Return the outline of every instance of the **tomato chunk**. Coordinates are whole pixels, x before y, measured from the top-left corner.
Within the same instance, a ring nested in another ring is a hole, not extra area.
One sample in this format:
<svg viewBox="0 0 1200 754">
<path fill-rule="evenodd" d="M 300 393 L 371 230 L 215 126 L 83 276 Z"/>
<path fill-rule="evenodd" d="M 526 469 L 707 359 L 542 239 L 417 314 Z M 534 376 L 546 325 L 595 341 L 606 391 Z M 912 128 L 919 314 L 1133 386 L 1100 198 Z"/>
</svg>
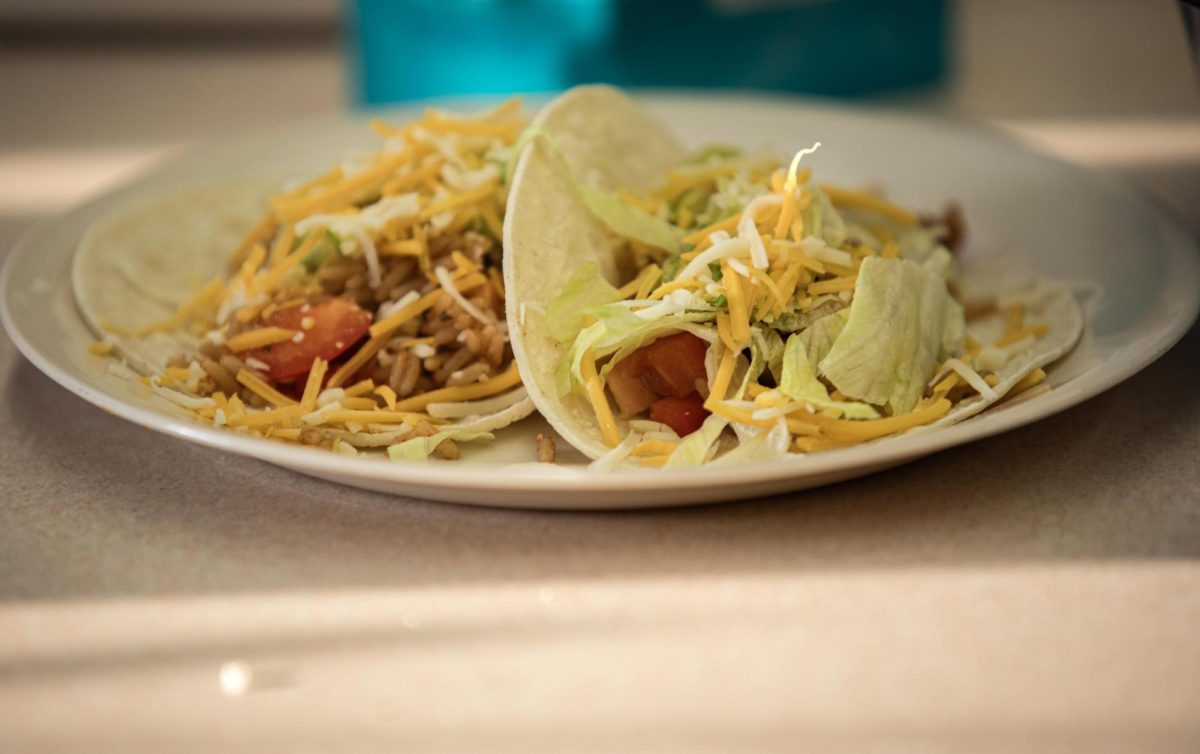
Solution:
<svg viewBox="0 0 1200 754">
<path fill-rule="evenodd" d="M 242 356 L 259 360 L 268 366 L 267 377 L 273 380 L 284 380 L 305 374 L 310 370 L 315 359 L 332 360 L 353 346 L 368 331 L 373 317 L 354 303 L 342 298 L 333 298 L 318 304 L 294 306 L 277 310 L 263 319 L 263 325 L 295 330 L 303 334 L 299 340 L 286 341 L 243 352 Z"/>
<path fill-rule="evenodd" d="M 682 398 L 697 390 L 697 381 L 706 379 L 704 360 L 708 345 L 704 340 L 686 332 L 680 332 L 657 340 L 639 349 L 621 361 L 609 372 L 606 383 L 616 401 L 619 414 L 625 419 L 644 412 L 656 399 L 667 397 Z"/>
<path fill-rule="evenodd" d="M 680 436 L 685 436 L 699 429 L 710 412 L 704 408 L 704 401 L 698 392 L 693 392 L 685 397 L 664 397 L 654 402 L 650 407 L 650 416 L 652 420 L 660 422 L 669 426 Z"/>
<path fill-rule="evenodd" d="M 681 332 L 655 341 L 639 351 L 643 356 L 647 370 L 646 380 L 659 396 L 681 398 L 697 391 L 697 380 L 706 380 L 705 357 L 708 347 L 707 342 L 691 333 Z"/>
<path fill-rule="evenodd" d="M 607 376 L 606 385 L 614 397 L 620 418 L 629 418 L 644 412 L 659 396 L 643 379 L 644 371 L 636 352 L 617 364 Z"/>
</svg>

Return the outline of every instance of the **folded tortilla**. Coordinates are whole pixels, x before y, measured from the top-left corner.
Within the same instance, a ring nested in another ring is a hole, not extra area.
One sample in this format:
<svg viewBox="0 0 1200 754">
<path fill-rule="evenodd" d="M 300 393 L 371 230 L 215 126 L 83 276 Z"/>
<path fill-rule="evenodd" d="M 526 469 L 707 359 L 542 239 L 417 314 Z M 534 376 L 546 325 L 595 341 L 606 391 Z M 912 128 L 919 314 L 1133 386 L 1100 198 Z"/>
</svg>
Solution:
<svg viewBox="0 0 1200 754">
<path fill-rule="evenodd" d="M 504 272 L 509 304 L 507 315 L 514 351 L 528 391 L 541 413 L 566 440 L 593 459 L 608 452 L 590 402 L 578 393 L 561 394 L 555 377 L 556 368 L 569 347 L 552 338 L 545 314 L 579 265 L 594 261 L 611 284 L 621 286 L 619 249 L 622 245 L 611 230 L 580 200 L 577 181 L 608 192 L 620 188 L 637 192 L 658 184 L 669 169 L 679 164 L 686 153 L 666 127 L 624 94 L 606 85 L 574 88 L 550 103 L 533 123 L 551 138 L 534 141 L 522 154 L 513 177 L 506 213 Z M 1083 331 L 1083 316 L 1071 292 L 1046 280 L 1034 280 L 1030 287 L 1006 292 L 1021 297 L 1029 319 L 1050 323 L 1049 332 L 995 372 L 998 380 L 990 397 L 976 395 L 959 402 L 936 423 L 907 431 L 916 432 L 965 420 L 999 400 L 1032 371 L 1058 359 L 1074 346 Z M 1004 318 L 998 315 L 969 323 L 968 333 L 982 343 L 993 342 Z M 622 436 L 629 431 L 628 423 L 617 420 Z"/>
</svg>

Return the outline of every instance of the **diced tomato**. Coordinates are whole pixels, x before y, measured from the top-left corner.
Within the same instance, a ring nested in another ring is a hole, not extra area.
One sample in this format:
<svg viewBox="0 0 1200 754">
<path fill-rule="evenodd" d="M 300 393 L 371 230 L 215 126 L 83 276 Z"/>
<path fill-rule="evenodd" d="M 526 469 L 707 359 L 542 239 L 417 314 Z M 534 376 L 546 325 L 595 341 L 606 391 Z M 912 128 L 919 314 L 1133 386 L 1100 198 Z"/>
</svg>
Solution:
<svg viewBox="0 0 1200 754">
<path fill-rule="evenodd" d="M 608 374 L 605 383 L 615 399 L 619 415 L 623 418 L 630 418 L 645 411 L 659 396 L 644 380 L 644 369 L 638 356 L 639 350 L 617 364 Z"/>
<path fill-rule="evenodd" d="M 682 398 L 697 390 L 697 381 L 706 379 L 704 362 L 708 344 L 703 340 L 687 332 L 681 332 L 657 340 L 631 354 L 616 365 L 607 376 L 606 383 L 616 401 L 619 414 L 625 419 L 647 410 L 656 399 L 666 397 Z"/>
<path fill-rule="evenodd" d="M 697 380 L 706 380 L 705 357 L 708 347 L 707 342 L 691 333 L 681 332 L 658 340 L 639 350 L 647 369 L 646 381 L 659 396 L 680 398 L 697 391 Z"/>
<path fill-rule="evenodd" d="M 245 358 L 254 358 L 268 365 L 267 377 L 273 380 L 283 380 L 305 374 L 310 370 L 315 359 L 332 360 L 353 346 L 368 331 L 373 317 L 354 303 L 342 298 L 334 298 L 317 304 L 295 306 L 277 310 L 263 319 L 263 325 L 295 330 L 304 334 L 299 341 L 291 340 L 240 353 Z"/>
<path fill-rule="evenodd" d="M 650 415 L 651 419 L 668 425 L 681 437 L 696 431 L 710 414 L 704 407 L 704 401 L 697 391 L 683 397 L 664 397 L 654 402 L 650 407 Z"/>
</svg>

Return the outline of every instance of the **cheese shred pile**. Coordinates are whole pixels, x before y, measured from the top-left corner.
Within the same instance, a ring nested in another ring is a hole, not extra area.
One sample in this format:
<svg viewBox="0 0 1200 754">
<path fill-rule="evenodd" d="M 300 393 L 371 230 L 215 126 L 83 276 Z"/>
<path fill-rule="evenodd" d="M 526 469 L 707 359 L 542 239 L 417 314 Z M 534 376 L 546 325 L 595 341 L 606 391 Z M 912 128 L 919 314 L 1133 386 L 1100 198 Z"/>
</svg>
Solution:
<svg viewBox="0 0 1200 754">
<path fill-rule="evenodd" d="M 798 152 L 786 168 L 771 159 L 749 158 L 728 150 L 710 151 L 670 172 L 658 187 L 641 196 L 627 191 L 616 194 L 643 217 L 662 224 L 653 237 L 678 239 L 658 247 L 630 237 L 624 239 L 634 265 L 625 284 L 614 289 L 592 269 L 579 270 L 553 308 L 556 317 L 572 308 L 572 297 L 587 302 L 578 329 L 567 337 L 559 390 L 577 393 L 591 405 L 599 435 L 612 450 L 596 464 L 601 469 L 621 464 L 672 467 L 778 457 L 858 444 L 936 422 L 962 402 L 976 398 L 997 402 L 998 371 L 1030 350 L 1048 330 L 1048 323 L 1029 321 L 1022 303 L 1003 309 L 1004 327 L 986 346 L 968 337 L 963 305 L 954 297 L 957 260 L 948 246 L 960 232 L 947 218 L 926 218 L 873 192 L 815 183 L 802 159 L 816 151 L 820 143 Z M 656 356 L 656 342 L 684 331 L 704 341 L 706 378 L 698 381 L 688 417 L 671 407 L 687 397 L 663 388 L 673 355 Z M 1036 368 L 1009 388 L 1006 401 L 1044 381 L 1046 373 Z M 624 369 L 623 362 L 640 355 L 651 365 Z"/>
<path fill-rule="evenodd" d="M 386 449 L 393 458 L 458 457 L 456 442 L 491 439 L 487 432 L 464 427 L 526 400 L 504 325 L 504 293 L 500 272 L 502 218 L 507 189 L 505 171 L 526 121 L 516 98 L 486 112 L 465 117 L 428 109 L 423 118 L 398 127 L 377 119 L 370 124 L 383 143 L 376 153 L 349 158 L 318 177 L 293 184 L 267 199 L 265 213 L 230 254 L 227 276 L 205 283 L 166 320 L 137 328 L 109 326 L 114 337 L 142 338 L 155 333 L 185 334 L 200 346 L 186 349 L 143 383 L 152 394 L 185 409 L 208 425 L 263 437 L 318 446 L 349 455 L 371 448 Z M 95 355 L 120 357 L 108 337 L 90 348 Z"/>
</svg>

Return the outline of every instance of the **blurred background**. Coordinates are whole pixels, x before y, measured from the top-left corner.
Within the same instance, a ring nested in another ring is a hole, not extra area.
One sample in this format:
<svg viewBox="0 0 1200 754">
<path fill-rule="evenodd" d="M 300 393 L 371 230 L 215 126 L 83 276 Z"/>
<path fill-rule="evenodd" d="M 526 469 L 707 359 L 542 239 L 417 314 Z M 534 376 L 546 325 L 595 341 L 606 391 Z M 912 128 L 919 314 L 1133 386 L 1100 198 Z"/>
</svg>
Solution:
<svg viewBox="0 0 1200 754">
<path fill-rule="evenodd" d="M 919 109 L 982 120 L 1066 158 L 1119 173 L 1169 202 L 1194 230 L 1200 225 L 1200 106 L 1184 8 L 1177 0 L 905 0 L 356 0 L 0 0 L 0 242 L 7 247 L 32 219 L 63 208 L 197 140 L 343 108 L 452 93 L 558 89 L 579 81 L 601 80 L 636 86 L 742 88 L 813 94 Z"/>
<path fill-rule="evenodd" d="M 740 680 L 711 699 L 747 698 L 740 728 L 695 727 L 710 746 L 773 733 L 818 735 L 828 745 L 926 734 L 930 721 L 988 750 L 1196 751 L 1197 579 L 1194 505 L 1165 503 L 1197 497 L 1162 446 L 1194 459 L 1196 400 L 1172 390 L 1196 373 L 1197 329 L 1178 348 L 1137 379 L 1054 420 L 1049 436 L 1078 440 L 1025 469 L 1030 429 L 802 499 L 662 513 L 526 517 L 305 487 L 298 501 L 289 472 L 164 448 L 141 463 L 184 461 L 215 469 L 213 500 L 200 499 L 168 474 L 148 485 L 140 476 L 93 505 L 70 496 L 74 485 L 103 484 L 99 469 L 139 430 L 80 407 L 23 360 L 0 332 L 0 419 L 21 441 L 0 466 L 0 498 L 7 504 L 0 559 L 0 729 L 33 740 L 51 730 L 66 750 L 169 750 L 169 725 L 190 751 L 232 748 L 266 726 L 302 737 L 331 730 L 350 741 L 422 740 L 462 730 L 482 748 L 529 751 L 526 731 L 546 731 L 542 745 L 577 750 L 569 727 L 536 727 L 539 709 L 569 699 L 595 708 L 596 730 L 612 736 L 664 727 L 677 735 L 706 713 L 669 698 L 627 721 L 616 698 L 635 683 L 620 647 L 663 648 L 663 668 L 684 668 L 679 685 L 706 684 L 695 660 L 714 649 L 691 630 L 693 618 L 721 634 L 719 667 Z M 29 225 L 124 180 L 195 142 L 353 108 L 450 93 L 558 89 L 583 79 L 656 87 L 749 88 L 883 105 L 979 122 L 1056 155 L 1117 176 L 1153 194 L 1200 234 L 1200 100 L 1184 5 L 1172 0 L 323 0 L 0 0 L 0 262 Z M 236 656 L 263 657 L 262 686 L 290 681 L 270 660 L 320 650 L 306 707 L 287 694 L 256 694 L 221 708 L 185 691 L 196 687 L 231 696 L 249 681 Z M 1080 492 L 1045 486 L 1041 476 L 1060 463 L 1082 465 L 1095 482 Z M 752 693 L 794 672 L 775 657 L 803 657 L 797 646 L 822 660 L 797 672 L 793 695 Z M 997 457 L 1024 484 L 996 491 L 980 486 L 977 466 Z M 615 673 L 572 678 L 559 672 L 581 647 L 596 646 L 591 662 Z M 30 494 L 29 478 L 65 479 L 63 503 Z M 948 491 L 928 506 L 907 506 L 896 496 L 925 489 L 929 478 Z M 369 703 L 343 691 L 362 683 L 398 689 Z M 340 674 L 371 651 L 383 653 L 370 674 Z M 76 708 L 96 719 L 115 709 L 108 731 L 78 725 Z M 278 491 L 257 501 L 242 499 L 264 473 Z M 1120 454 L 1141 447 L 1120 467 L 1094 463 L 1091 451 Z M 515 689 L 506 705 L 474 692 L 480 688 Z M 1072 689 L 1058 711 L 1038 707 L 1061 689 Z M 413 605 L 428 606 L 436 631 L 424 631 Z M 161 708 L 128 706 L 162 689 Z M 771 730 L 793 707 L 804 712 L 789 728 Z M 77 458 L 72 449 L 107 445 L 117 449 Z M 838 739 L 838 726 L 858 728 L 863 738 Z M 853 697 L 875 717 L 837 704 Z M 497 615 L 484 591 L 510 607 Z M 929 666 L 910 678 L 895 668 Z M 184 686 L 162 680 L 179 670 Z"/>
</svg>

